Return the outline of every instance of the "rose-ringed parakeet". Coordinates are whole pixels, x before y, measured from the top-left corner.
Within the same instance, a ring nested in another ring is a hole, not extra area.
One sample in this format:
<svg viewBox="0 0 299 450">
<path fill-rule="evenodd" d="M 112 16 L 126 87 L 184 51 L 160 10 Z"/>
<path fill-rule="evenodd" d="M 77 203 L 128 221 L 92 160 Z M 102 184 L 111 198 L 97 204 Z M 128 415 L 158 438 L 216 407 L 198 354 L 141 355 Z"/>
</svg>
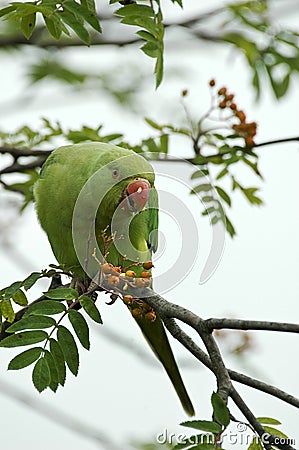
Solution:
<svg viewBox="0 0 299 450">
<path fill-rule="evenodd" d="M 147 160 L 131 150 L 104 143 L 86 143 L 61 147 L 54 151 L 47 160 L 42 169 L 34 190 L 37 214 L 42 227 L 46 232 L 54 254 L 57 260 L 82 281 L 91 280 L 99 270 L 98 262 L 92 256 L 95 245 L 100 254 L 104 256 L 106 261 L 114 266 L 131 267 L 139 278 L 143 269 L 136 261 L 151 261 L 151 253 L 157 250 L 158 206 L 158 197 L 154 185 L 154 172 Z M 142 317 L 134 317 L 147 341 L 167 372 L 187 414 L 194 415 L 194 410 L 178 369 L 163 325 L 158 315 L 153 322 Z M 114 236 L 114 240 L 105 248 L 109 235 Z"/>
</svg>

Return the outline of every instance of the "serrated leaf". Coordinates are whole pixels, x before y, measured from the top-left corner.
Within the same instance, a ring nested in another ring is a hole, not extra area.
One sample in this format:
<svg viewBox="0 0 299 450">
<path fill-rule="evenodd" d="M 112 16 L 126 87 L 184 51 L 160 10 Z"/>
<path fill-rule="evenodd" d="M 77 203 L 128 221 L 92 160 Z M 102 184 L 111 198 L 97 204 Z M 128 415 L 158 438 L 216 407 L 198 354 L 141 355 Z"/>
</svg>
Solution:
<svg viewBox="0 0 299 450">
<path fill-rule="evenodd" d="M 265 417 L 258 417 L 257 420 L 262 424 L 280 425 L 281 425 L 281 422 L 278 420 L 273 418 Z"/>
<path fill-rule="evenodd" d="M 231 222 L 228 218 L 229 217 L 225 216 L 225 223 L 226 229 L 230 236 L 233 237 L 236 235 L 236 232 L 234 227 Z"/>
<path fill-rule="evenodd" d="M 219 394 L 215 392 L 214 391 L 211 397 L 211 401 L 215 420 L 220 424 L 226 427 L 229 424 L 230 420 L 230 413 L 228 408 L 226 404 Z"/>
<path fill-rule="evenodd" d="M 192 421 L 186 421 L 179 424 L 183 426 L 190 428 L 194 428 L 199 430 L 217 434 L 221 432 L 222 428 L 219 424 L 213 421 L 199 420 L 196 420 Z"/>
<path fill-rule="evenodd" d="M 69 288 L 56 288 L 58 289 L 53 289 L 43 293 L 47 298 L 59 300 L 72 300 L 76 299 L 79 295 L 77 291 L 75 289 Z"/>
<path fill-rule="evenodd" d="M 37 272 L 32 272 L 23 282 L 23 286 L 26 291 L 30 289 L 40 278 L 41 277 L 41 273 Z"/>
<path fill-rule="evenodd" d="M 116 13 L 115 14 L 123 17 L 128 16 L 135 16 L 154 17 L 155 15 L 154 11 L 151 7 L 144 5 L 131 4 L 123 7 L 114 12 Z"/>
<path fill-rule="evenodd" d="M 215 188 L 217 191 L 217 192 L 222 199 L 230 206 L 231 206 L 231 201 L 230 197 L 226 192 L 226 191 L 219 186 L 215 186 Z"/>
<path fill-rule="evenodd" d="M 22 281 L 19 281 L 12 283 L 9 287 L 5 288 L 4 293 L 4 298 L 8 300 L 13 297 L 14 294 L 18 291 L 21 286 L 22 288 L 23 283 Z"/>
<path fill-rule="evenodd" d="M 46 26 L 49 32 L 56 40 L 60 39 L 63 29 L 62 23 L 58 15 L 58 18 L 57 15 L 54 14 L 50 16 L 43 16 Z"/>
<path fill-rule="evenodd" d="M 259 438 L 254 437 L 249 447 L 248 446 L 248 450 L 264 450 L 264 447 L 261 442 Z"/>
<path fill-rule="evenodd" d="M 59 384 L 57 368 L 56 367 L 54 359 L 52 355 L 49 351 L 46 351 L 44 356 L 49 368 L 50 374 L 50 381 L 49 385 L 50 389 L 54 392 L 56 392 Z"/>
<path fill-rule="evenodd" d="M 50 351 L 53 357 L 54 361 L 57 371 L 58 377 L 58 381 L 62 386 L 65 384 L 66 372 L 65 361 L 63 353 L 60 345 L 55 339 L 51 338 L 50 341 Z"/>
<path fill-rule="evenodd" d="M 204 177 L 209 173 L 207 169 L 203 169 L 201 170 L 197 170 L 191 175 L 191 179 L 195 179 L 199 178 Z"/>
<path fill-rule="evenodd" d="M 204 184 L 201 184 L 197 186 L 192 189 L 191 194 L 202 192 L 207 192 L 211 190 L 212 188 L 212 186 L 211 185 L 207 183 L 202 183 Z"/>
<path fill-rule="evenodd" d="M 21 19 L 21 28 L 23 35 L 27 38 L 25 39 L 30 39 L 31 36 L 34 30 L 35 25 L 36 21 L 36 11 L 35 13 L 29 14 L 25 16 Z"/>
<path fill-rule="evenodd" d="M 153 128 L 157 130 L 162 131 L 164 127 L 163 126 L 158 124 L 151 119 L 146 117 L 144 120 L 145 120 L 147 124 L 148 122 L 148 126 L 149 125 Z"/>
<path fill-rule="evenodd" d="M 24 316 L 28 318 L 28 315 L 53 315 L 58 314 L 63 312 L 67 309 L 66 308 L 64 304 L 58 301 L 52 300 L 42 300 L 42 301 L 31 305 L 28 309 Z"/>
<path fill-rule="evenodd" d="M 216 177 L 216 180 L 218 180 L 222 178 L 228 173 L 228 169 L 226 168 L 224 168 L 224 169 L 220 171 Z"/>
<path fill-rule="evenodd" d="M 1 9 L 0 12 L 0 18 L 6 15 L 7 14 L 11 13 L 12 11 L 16 10 L 17 6 L 18 5 L 12 5 Z"/>
<path fill-rule="evenodd" d="M 12 298 L 15 303 L 21 306 L 25 306 L 29 303 L 28 302 L 27 298 L 24 292 L 20 289 L 13 295 L 13 297 Z"/>
<path fill-rule="evenodd" d="M 14 321 L 15 317 L 15 313 L 12 307 L 11 302 L 12 301 L 9 301 L 5 300 L 0 303 L 0 310 L 2 315 L 7 321 L 11 323 Z"/>
<path fill-rule="evenodd" d="M 48 336 L 48 334 L 44 331 L 39 330 L 37 331 L 26 331 L 9 336 L 4 339 L 0 342 L 0 347 L 4 347 L 9 348 L 21 346 L 29 345 L 44 341 Z"/>
<path fill-rule="evenodd" d="M 68 11 L 64 10 L 65 11 L 60 12 L 60 16 L 63 21 L 70 27 L 85 44 L 89 45 L 90 43 L 90 37 L 88 32 L 84 26 L 80 22 L 75 15 Z"/>
<path fill-rule="evenodd" d="M 18 370 L 26 367 L 30 365 L 38 359 L 41 354 L 44 350 L 42 347 L 35 347 L 21 353 L 15 357 L 11 360 L 8 366 L 8 370 Z"/>
<path fill-rule="evenodd" d="M 74 310 L 70 310 L 68 314 L 68 317 L 77 336 L 80 342 L 84 348 L 88 350 L 90 349 L 89 334 L 89 328 L 87 323 L 84 317 L 78 311 Z"/>
<path fill-rule="evenodd" d="M 34 316 L 25 317 L 18 321 L 14 323 L 6 329 L 6 332 L 13 333 L 24 330 L 49 328 L 54 326 L 56 323 L 54 319 L 47 316 L 38 315 Z"/>
<path fill-rule="evenodd" d="M 66 362 L 71 372 L 77 377 L 79 365 L 79 358 L 78 349 L 72 333 L 65 327 L 61 325 L 58 327 L 57 336 L 58 342 L 60 345 Z"/>
<path fill-rule="evenodd" d="M 32 380 L 35 387 L 39 392 L 41 392 L 50 385 L 50 370 L 47 362 L 45 358 L 41 357 L 37 362 L 33 370 L 32 376 Z"/>
<path fill-rule="evenodd" d="M 90 10 L 86 7 L 77 3 L 77 2 L 68 0 L 68 1 L 63 2 L 63 7 L 73 13 L 77 16 L 81 16 L 87 23 L 97 31 L 101 33 L 103 31 L 102 30 L 96 15 L 95 12 L 94 12 Z"/>
<path fill-rule="evenodd" d="M 159 55 L 159 48 L 157 44 L 158 43 L 150 42 L 146 42 L 141 48 L 142 51 L 148 56 L 153 58 L 157 58 Z"/>
<path fill-rule="evenodd" d="M 279 437 L 287 439 L 288 437 L 288 436 L 279 430 L 276 429 L 272 427 L 266 426 L 264 426 L 264 429 L 269 433 L 273 435 L 275 435 Z"/>
<path fill-rule="evenodd" d="M 95 304 L 89 297 L 85 296 L 81 298 L 80 303 L 83 308 L 87 314 L 88 314 L 91 319 L 100 324 L 103 324 L 100 313 Z"/>
</svg>

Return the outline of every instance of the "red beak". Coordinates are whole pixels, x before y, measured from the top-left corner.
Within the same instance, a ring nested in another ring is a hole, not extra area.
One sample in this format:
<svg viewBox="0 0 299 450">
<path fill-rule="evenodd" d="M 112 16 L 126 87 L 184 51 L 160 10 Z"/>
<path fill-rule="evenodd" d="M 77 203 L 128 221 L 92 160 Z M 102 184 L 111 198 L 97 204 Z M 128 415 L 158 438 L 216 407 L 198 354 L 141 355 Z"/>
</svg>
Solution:
<svg viewBox="0 0 299 450">
<path fill-rule="evenodd" d="M 127 199 L 129 203 L 130 206 L 136 210 L 141 211 L 144 207 L 148 199 L 150 189 L 150 185 L 148 181 L 145 179 L 141 178 L 137 178 L 128 184 L 127 189 Z"/>
</svg>

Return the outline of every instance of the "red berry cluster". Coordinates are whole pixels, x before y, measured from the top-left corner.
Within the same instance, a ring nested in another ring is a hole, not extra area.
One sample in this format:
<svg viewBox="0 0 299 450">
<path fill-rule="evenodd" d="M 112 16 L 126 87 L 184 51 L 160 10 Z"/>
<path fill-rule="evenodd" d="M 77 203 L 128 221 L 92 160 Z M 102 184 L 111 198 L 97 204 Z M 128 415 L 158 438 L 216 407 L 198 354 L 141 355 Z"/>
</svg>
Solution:
<svg viewBox="0 0 299 450">
<path fill-rule="evenodd" d="M 244 138 L 247 147 L 252 147 L 255 145 L 254 138 L 256 134 L 257 125 L 256 122 L 246 122 L 246 115 L 243 110 L 239 109 L 237 105 L 234 100 L 234 94 L 228 92 L 228 89 L 224 86 L 219 89 L 217 93 L 218 107 L 223 110 L 224 109 L 228 109 L 232 112 L 233 116 L 237 119 L 238 123 L 232 125 L 232 128 L 238 136 Z M 211 79 L 209 83 L 210 87 L 215 87 L 216 83 L 214 79 Z"/>
<path fill-rule="evenodd" d="M 113 292 L 110 297 L 112 301 L 108 304 L 112 304 L 117 298 L 122 296 L 123 301 L 130 310 L 134 318 L 145 318 L 146 320 L 153 321 L 156 319 L 156 315 L 153 309 L 146 303 L 140 299 L 128 294 L 123 294 L 130 288 L 145 288 L 150 286 L 151 282 L 151 273 L 150 271 L 153 266 L 152 262 L 143 262 L 145 263 L 136 264 L 136 271 L 139 267 L 140 274 L 137 278 L 136 272 L 129 268 L 125 269 L 111 264 L 107 262 L 101 265 L 102 281 L 103 285 L 108 288 L 108 292 L 114 291 Z"/>
</svg>

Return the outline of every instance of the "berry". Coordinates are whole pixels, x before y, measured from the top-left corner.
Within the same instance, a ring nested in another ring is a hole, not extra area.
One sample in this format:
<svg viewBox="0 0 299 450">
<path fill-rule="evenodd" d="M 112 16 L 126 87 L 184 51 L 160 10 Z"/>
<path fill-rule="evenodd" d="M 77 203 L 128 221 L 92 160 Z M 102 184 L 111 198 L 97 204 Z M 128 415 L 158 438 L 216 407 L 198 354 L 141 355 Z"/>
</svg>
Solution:
<svg viewBox="0 0 299 450">
<path fill-rule="evenodd" d="M 219 103 L 219 107 L 222 109 L 225 109 L 227 107 L 227 103 L 226 100 L 224 100 Z"/>
<path fill-rule="evenodd" d="M 218 94 L 219 95 L 226 95 L 227 91 L 227 88 L 225 87 L 223 87 L 219 89 Z"/>
<path fill-rule="evenodd" d="M 110 275 L 108 278 L 108 284 L 111 286 L 118 286 L 120 282 L 119 278 L 118 276 Z"/>
<path fill-rule="evenodd" d="M 113 269 L 114 271 L 114 266 L 112 264 L 108 263 L 103 263 L 101 267 L 102 271 L 104 274 L 108 274 L 112 273 Z"/>
<path fill-rule="evenodd" d="M 187 89 L 183 89 L 181 95 L 184 97 L 188 95 L 188 90 Z"/>
<path fill-rule="evenodd" d="M 153 263 L 150 261 L 146 262 L 144 262 L 142 266 L 143 266 L 144 269 L 149 270 L 154 267 Z"/>
<path fill-rule="evenodd" d="M 156 320 L 156 315 L 154 311 L 149 311 L 151 312 L 147 312 L 145 315 L 145 319 L 146 319 L 152 322 Z"/>
<path fill-rule="evenodd" d="M 127 270 L 125 274 L 126 276 L 130 278 L 134 278 L 136 277 L 136 273 L 135 272 L 131 270 Z"/>
<path fill-rule="evenodd" d="M 141 309 L 137 307 L 138 308 L 135 308 L 131 311 L 133 316 L 133 317 L 137 318 L 141 318 L 142 316 L 142 311 Z"/>
<path fill-rule="evenodd" d="M 140 276 L 143 278 L 149 278 L 151 277 L 151 273 L 147 271 L 142 271 L 144 272 L 141 272 Z"/>
<path fill-rule="evenodd" d="M 216 83 L 214 79 L 212 79 L 209 81 L 209 85 L 212 87 L 214 87 Z"/>
<path fill-rule="evenodd" d="M 127 305 L 133 304 L 132 303 L 133 301 L 133 297 L 130 295 L 125 295 L 123 298 L 123 302 Z"/>
</svg>

